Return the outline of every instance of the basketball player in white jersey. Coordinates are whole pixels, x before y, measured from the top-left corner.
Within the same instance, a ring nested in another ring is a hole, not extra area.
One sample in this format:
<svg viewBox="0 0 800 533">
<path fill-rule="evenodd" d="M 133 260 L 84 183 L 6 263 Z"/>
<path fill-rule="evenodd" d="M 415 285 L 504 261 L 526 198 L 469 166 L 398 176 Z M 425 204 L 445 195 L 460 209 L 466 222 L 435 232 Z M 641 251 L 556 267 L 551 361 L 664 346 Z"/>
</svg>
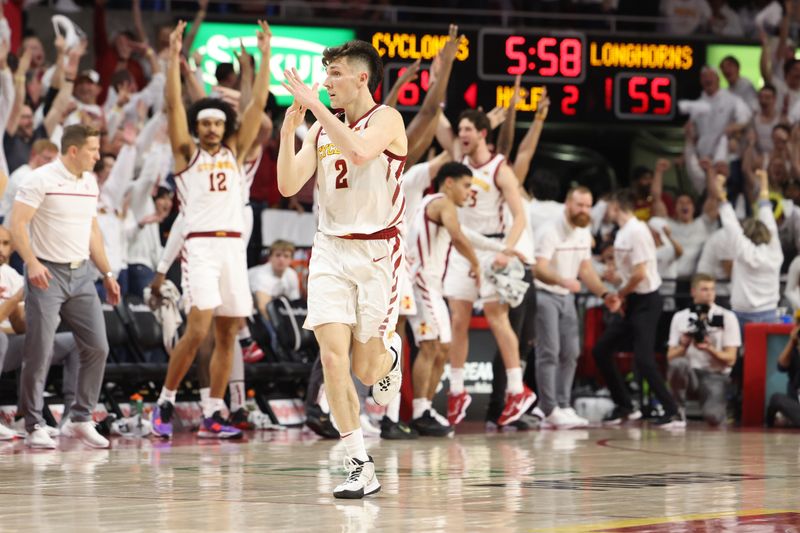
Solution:
<svg viewBox="0 0 800 533">
<path fill-rule="evenodd" d="M 243 318 L 238 334 L 239 346 L 234 346 L 234 357 L 229 380 L 230 410 L 229 424 L 240 429 L 252 429 L 245 405 L 246 392 L 244 363 L 255 363 L 264 358 L 264 353 L 251 336 L 247 322 Z M 158 294 L 170 267 L 180 254 L 184 244 L 185 230 L 183 213 L 179 213 L 174 222 L 156 270 L 151 287 L 152 294 Z M 244 227 L 242 239 L 246 247 L 249 242 L 253 228 L 253 212 L 250 206 L 249 192 L 262 156 L 262 143 L 256 141 L 249 151 L 243 167 L 244 183 L 242 188 Z M 205 350 L 213 346 L 213 332 L 209 331 L 209 338 L 201 349 L 198 364 L 207 364 L 210 360 L 210 353 L 204 354 Z M 262 114 L 259 138 L 268 137 L 272 129 L 272 122 L 266 114 Z M 201 404 L 205 403 L 210 395 L 210 388 L 205 378 L 199 377 Z"/>
<path fill-rule="evenodd" d="M 327 397 L 349 458 L 349 476 L 333 490 L 336 498 L 359 498 L 380 491 L 372 458 L 367 455 L 359 420 L 359 403 L 350 372 L 366 385 L 373 385 L 373 397 L 379 405 L 387 405 L 399 391 L 401 379 L 401 340 L 394 330 L 398 314 L 398 272 L 403 266 L 403 245 L 398 226 L 403 217 L 405 204 L 400 185 L 407 149 L 407 140 L 402 118 L 396 110 L 375 103 L 372 95 L 382 77 L 382 61 L 370 43 L 355 40 L 322 52 L 327 75 L 324 85 L 330 96 L 332 108 L 344 110 L 344 117 L 337 117 L 320 101 L 316 85 L 310 88 L 304 84 L 294 69 L 287 71 L 284 86 L 295 98 L 283 122 L 278 160 L 278 187 L 284 196 L 293 196 L 316 171 L 319 200 L 319 228 L 314 241 L 308 284 L 308 317 L 304 327 L 313 329 L 319 344 Z M 294 132 L 302 124 L 306 109 L 318 119 L 309 131 L 299 152 L 294 151 Z"/>
<path fill-rule="evenodd" d="M 178 387 L 195 358 L 197 349 L 214 322 L 215 345 L 210 366 L 210 398 L 203 406 L 204 419 L 197 436 L 212 438 L 241 438 L 241 431 L 226 424 L 221 414 L 225 406 L 223 398 L 230 374 L 234 345 L 241 318 L 249 315 L 252 309 L 252 300 L 247 282 L 247 271 L 245 246 L 241 236 L 244 229 L 242 164 L 261 126 L 261 115 L 268 93 L 270 40 L 271 33 L 266 22 L 259 21 L 258 46 L 263 58 L 255 81 L 252 99 L 242 114 L 240 127 L 236 129 L 236 113 L 229 104 L 216 99 L 201 99 L 187 113 L 182 104 L 180 74 L 180 56 L 185 22 L 181 21 L 170 36 L 170 51 L 166 90 L 168 129 L 175 162 L 175 177 L 184 223 L 184 296 L 189 310 L 186 331 L 172 352 L 164 385 L 157 404 L 152 413 L 153 433 L 168 438 L 172 433 L 171 420 Z"/>
<path fill-rule="evenodd" d="M 501 302 L 492 285 L 485 283 L 479 287 L 471 277 L 469 262 L 456 251 L 451 251 L 444 282 L 444 294 L 448 298 L 452 321 L 453 336 L 450 357 L 451 366 L 448 405 L 448 418 L 452 426 L 463 420 L 471 398 L 464 388 L 463 371 L 468 352 L 468 334 L 473 305 L 479 299 L 483 301 L 483 310 L 496 341 L 506 369 L 507 381 L 505 407 L 497 423 L 502 426 L 514 422 L 536 403 L 536 395 L 523 383 L 518 340 L 509 320 L 509 305 Z M 488 148 L 486 138 L 490 129 L 489 120 L 482 111 L 469 110 L 462 112 L 458 125 L 458 141 L 464 157 L 462 162 L 471 170 L 473 177 L 470 197 L 466 205 L 458 210 L 462 226 L 504 243 L 505 248 L 515 248 L 526 226 L 524 208 L 520 197 L 517 179 L 501 154 L 493 155 Z M 493 252 L 478 252 L 481 265 L 492 261 Z M 514 222 L 509 226 L 503 214 L 506 202 L 511 212 Z"/>
<path fill-rule="evenodd" d="M 421 436 L 445 436 L 453 431 L 452 425 L 440 423 L 431 411 L 431 402 L 443 373 L 451 340 L 450 316 L 442 292 L 442 281 L 451 244 L 467 261 L 475 283 L 480 279 L 480 264 L 473 248 L 517 256 L 521 255 L 511 250 L 505 250 L 502 241 L 488 238 L 459 224 L 457 208 L 463 206 L 471 195 L 472 173 L 468 167 L 460 163 L 451 162 L 443 165 L 434 177 L 434 186 L 437 192 L 423 197 L 410 225 L 408 236 L 408 260 L 413 278 L 418 313 L 410 318 L 415 340 L 420 349 L 413 366 L 414 406 L 412 426 Z"/>
</svg>

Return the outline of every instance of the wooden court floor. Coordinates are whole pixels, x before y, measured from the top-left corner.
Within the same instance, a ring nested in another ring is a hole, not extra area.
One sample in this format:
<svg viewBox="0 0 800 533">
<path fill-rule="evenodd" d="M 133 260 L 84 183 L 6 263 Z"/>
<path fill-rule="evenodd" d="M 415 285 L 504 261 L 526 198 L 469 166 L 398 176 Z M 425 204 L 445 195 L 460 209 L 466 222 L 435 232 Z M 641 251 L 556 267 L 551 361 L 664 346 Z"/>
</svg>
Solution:
<svg viewBox="0 0 800 533">
<path fill-rule="evenodd" d="M 188 433 L 171 442 L 114 439 L 111 450 L 88 450 L 76 441 L 61 439 L 59 451 L 27 451 L 21 441 L 0 444 L 0 531 L 150 532 L 295 531 L 365 532 L 370 531 L 434 532 L 439 531 L 687 532 L 694 531 L 800 532 L 800 433 L 787 431 L 708 430 L 700 424 L 678 433 L 642 427 L 486 434 L 476 425 L 454 438 L 398 442 L 369 439 L 367 447 L 376 460 L 383 491 L 362 501 L 334 500 L 330 490 L 343 479 L 341 467 L 343 450 L 335 441 L 322 441 L 299 430 L 252 432 L 244 443 L 201 442 Z"/>
</svg>

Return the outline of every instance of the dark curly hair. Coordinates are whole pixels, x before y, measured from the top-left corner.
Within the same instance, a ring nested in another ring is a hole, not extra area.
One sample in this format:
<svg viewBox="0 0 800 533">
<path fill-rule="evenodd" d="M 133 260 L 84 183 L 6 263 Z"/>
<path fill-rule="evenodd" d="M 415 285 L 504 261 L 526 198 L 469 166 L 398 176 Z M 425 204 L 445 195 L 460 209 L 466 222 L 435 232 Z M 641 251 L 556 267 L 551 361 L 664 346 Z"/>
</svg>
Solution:
<svg viewBox="0 0 800 533">
<path fill-rule="evenodd" d="M 367 64 L 369 72 L 368 88 L 371 94 L 375 92 L 383 77 L 383 63 L 377 51 L 370 43 L 360 40 L 351 40 L 340 46 L 326 48 L 323 52 L 323 58 L 322 63 L 325 68 L 335 60 L 344 57 L 362 61 Z"/>
<path fill-rule="evenodd" d="M 187 118 L 189 130 L 192 135 L 197 137 L 197 117 L 200 111 L 211 108 L 218 109 L 224 112 L 226 117 L 224 133 L 224 139 L 228 138 L 237 131 L 237 113 L 231 105 L 221 99 L 211 98 L 203 98 L 192 104 L 187 111 Z"/>
</svg>

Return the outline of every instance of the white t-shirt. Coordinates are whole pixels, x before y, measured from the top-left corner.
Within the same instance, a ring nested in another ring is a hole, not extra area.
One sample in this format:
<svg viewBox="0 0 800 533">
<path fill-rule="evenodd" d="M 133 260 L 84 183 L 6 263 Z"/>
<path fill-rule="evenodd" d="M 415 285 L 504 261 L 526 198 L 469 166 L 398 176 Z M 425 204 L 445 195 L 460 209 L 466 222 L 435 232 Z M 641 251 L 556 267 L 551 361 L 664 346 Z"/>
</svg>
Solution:
<svg viewBox="0 0 800 533">
<path fill-rule="evenodd" d="M 732 270 L 731 306 L 734 310 L 744 312 L 758 312 L 776 309 L 780 298 L 779 286 L 780 270 L 783 260 L 783 255 L 773 214 L 771 205 L 768 201 L 759 207 L 758 217 L 769 229 L 771 236 L 770 243 L 756 245 L 745 236 L 731 205 L 726 202 L 719 209 L 721 221 L 735 252 Z"/>
<path fill-rule="evenodd" d="M 744 77 L 740 77 L 735 83 L 729 86 L 728 90 L 733 94 L 737 96 L 746 103 L 751 110 L 754 110 L 758 109 L 758 97 L 757 92 L 752 82 L 748 79 Z"/>
<path fill-rule="evenodd" d="M 24 164 L 11 173 L 1 202 L 0 203 L 0 216 L 7 218 L 10 216 L 11 211 L 16 195 L 20 183 L 22 183 L 26 177 L 30 175 L 33 171 L 29 164 Z"/>
<path fill-rule="evenodd" d="M 669 219 L 669 225 L 672 232 L 673 239 L 677 241 L 683 248 L 683 254 L 677 259 L 677 276 L 680 278 L 689 278 L 695 274 L 698 261 L 704 245 L 708 238 L 714 230 L 715 222 L 709 219 L 704 214 L 687 223 L 683 223 L 673 219 Z"/>
<path fill-rule="evenodd" d="M 634 292 L 640 294 L 648 294 L 658 290 L 661 284 L 661 279 L 657 270 L 656 247 L 648 225 L 632 216 L 618 231 L 614 243 L 614 253 L 617 269 L 624 286 L 630 278 L 635 266 L 642 263 L 646 263 L 646 277 L 635 287 Z"/>
<path fill-rule="evenodd" d="M 780 114 L 784 108 L 784 100 L 788 95 L 788 104 L 785 108 L 788 115 L 789 122 L 793 124 L 797 122 L 800 118 L 800 88 L 796 89 L 791 89 L 782 77 L 773 76 L 772 84 L 776 89 L 777 93 L 776 98 L 776 105 Z"/>
<path fill-rule="evenodd" d="M 299 280 L 296 271 L 288 266 L 281 276 L 277 277 L 274 273 L 271 265 L 267 263 L 252 268 L 248 270 L 248 276 L 251 290 L 253 293 L 262 292 L 273 298 L 284 296 L 291 300 L 296 300 L 300 298 Z"/>
<path fill-rule="evenodd" d="M 720 296 L 730 296 L 730 282 L 721 282 L 718 280 L 728 279 L 729 275 L 723 266 L 722 262 L 728 260 L 732 261 L 735 256 L 735 250 L 727 233 L 723 227 L 713 232 L 703 245 L 703 249 L 696 269 L 697 273 L 705 273 L 711 275 L 717 280 L 716 287 L 716 294 Z"/>
<path fill-rule="evenodd" d="M 0 267 L 0 286 L 3 290 L 0 293 L 0 304 L 2 304 L 24 287 L 24 278 L 17 271 L 7 264 L 2 264 Z M 0 324 L 0 328 L 7 329 L 12 327 L 9 319 L 7 319 Z"/>
<path fill-rule="evenodd" d="M 539 228 L 556 220 L 563 216 L 564 212 L 564 204 L 559 202 L 549 200 L 543 201 L 534 199 L 527 202 L 527 208 L 530 226 L 535 235 L 539 233 Z"/>
<path fill-rule="evenodd" d="M 752 115 L 752 111 L 743 100 L 726 89 L 719 89 L 714 95 L 710 96 L 704 92 L 698 101 L 705 104 L 697 107 L 691 114 L 691 118 L 695 125 L 697 134 L 696 149 L 699 157 L 715 157 L 720 140 L 725 134 L 725 130 L 729 125 L 747 123 Z"/>
<path fill-rule="evenodd" d="M 708 328 L 710 343 L 717 351 L 727 347 L 741 347 L 741 335 L 738 321 L 734 313 L 713 303 L 709 312 L 709 324 L 713 316 L 723 315 L 723 328 Z M 692 342 L 687 349 L 685 357 L 689 359 L 690 366 L 694 369 L 707 370 L 729 374 L 731 367 L 720 361 L 707 352 L 699 349 Z M 691 330 L 690 318 L 698 317 L 689 307 L 676 313 L 672 318 L 668 343 L 669 347 L 677 347 L 680 343 L 681 335 Z"/>
<path fill-rule="evenodd" d="M 59 158 L 38 168 L 20 185 L 15 200 L 37 209 L 30 224 L 31 247 L 37 258 L 59 263 L 67 263 L 89 259 L 89 247 L 92 225 L 92 219 L 96 217 L 99 191 L 97 183 L 93 175 L 87 171 L 79 178 L 70 173 Z"/>
<path fill-rule="evenodd" d="M 705 0 L 662 0 L 660 6 L 661 13 L 667 18 L 666 31 L 671 34 L 678 35 L 687 35 L 695 32 L 701 25 L 705 24 L 711 19 L 712 15 L 711 9 Z"/>
<path fill-rule="evenodd" d="M 537 248 L 536 253 L 537 258 L 543 258 L 550 261 L 550 268 L 559 274 L 562 278 L 571 279 L 577 278 L 582 261 L 591 259 L 591 248 L 592 238 L 588 228 L 580 228 L 571 226 L 566 219 L 566 215 L 562 212 L 562 218 L 540 227 L 536 235 Z M 564 295 L 569 294 L 568 289 L 560 286 L 550 285 L 536 279 L 535 283 L 537 287 L 556 294 Z"/>
</svg>

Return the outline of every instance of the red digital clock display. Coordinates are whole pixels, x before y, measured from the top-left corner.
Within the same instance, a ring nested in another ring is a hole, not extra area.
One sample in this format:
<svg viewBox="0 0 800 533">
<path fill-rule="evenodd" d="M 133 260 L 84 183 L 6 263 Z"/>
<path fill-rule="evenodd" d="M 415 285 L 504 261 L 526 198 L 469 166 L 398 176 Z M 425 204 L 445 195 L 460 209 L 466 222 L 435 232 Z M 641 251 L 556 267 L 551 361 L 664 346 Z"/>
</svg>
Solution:
<svg viewBox="0 0 800 533">
<path fill-rule="evenodd" d="M 585 76 L 585 37 L 581 34 L 533 34 L 525 32 L 509 34 L 507 30 L 483 29 L 479 35 L 479 45 L 481 52 L 478 59 L 480 77 L 489 80 L 506 80 L 510 76 L 521 75 L 523 81 L 545 83 L 549 82 L 580 83 Z"/>
<path fill-rule="evenodd" d="M 660 74 L 629 72 L 620 72 L 615 77 L 614 105 L 617 118 L 628 119 L 659 120 L 669 121 L 675 116 L 675 97 L 676 85 L 674 77 L 669 74 Z"/>
</svg>

